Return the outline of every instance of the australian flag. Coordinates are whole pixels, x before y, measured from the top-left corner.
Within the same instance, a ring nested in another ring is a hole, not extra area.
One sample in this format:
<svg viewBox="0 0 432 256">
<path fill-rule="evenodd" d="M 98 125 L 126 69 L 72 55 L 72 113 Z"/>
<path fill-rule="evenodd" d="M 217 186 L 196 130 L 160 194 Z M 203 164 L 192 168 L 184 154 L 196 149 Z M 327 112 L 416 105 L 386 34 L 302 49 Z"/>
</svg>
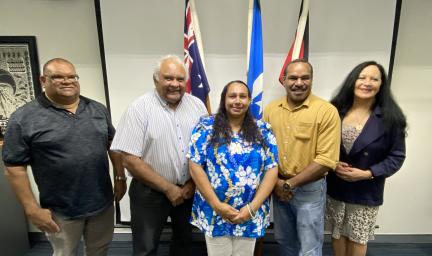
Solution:
<svg viewBox="0 0 432 256">
<path fill-rule="evenodd" d="M 186 91 L 197 97 L 201 99 L 208 109 L 209 109 L 207 101 L 208 94 L 210 90 L 203 63 L 202 58 L 202 53 L 200 53 L 199 40 L 199 29 L 195 29 L 194 23 L 197 23 L 198 21 L 194 19 L 194 5 L 193 0 L 185 0 L 185 13 L 184 36 L 184 60 L 185 64 L 188 69 L 189 73 L 189 78 L 186 85 Z"/>
</svg>

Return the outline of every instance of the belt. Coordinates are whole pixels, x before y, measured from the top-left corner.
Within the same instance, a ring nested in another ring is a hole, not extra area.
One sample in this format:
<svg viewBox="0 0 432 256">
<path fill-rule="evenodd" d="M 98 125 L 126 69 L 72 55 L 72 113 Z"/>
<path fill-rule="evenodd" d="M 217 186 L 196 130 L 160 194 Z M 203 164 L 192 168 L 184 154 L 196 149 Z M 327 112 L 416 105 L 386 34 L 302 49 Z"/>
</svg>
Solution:
<svg viewBox="0 0 432 256">
<path fill-rule="evenodd" d="M 297 175 L 283 175 L 279 173 L 278 174 L 278 178 L 281 179 L 286 180 L 291 178 Z"/>
</svg>

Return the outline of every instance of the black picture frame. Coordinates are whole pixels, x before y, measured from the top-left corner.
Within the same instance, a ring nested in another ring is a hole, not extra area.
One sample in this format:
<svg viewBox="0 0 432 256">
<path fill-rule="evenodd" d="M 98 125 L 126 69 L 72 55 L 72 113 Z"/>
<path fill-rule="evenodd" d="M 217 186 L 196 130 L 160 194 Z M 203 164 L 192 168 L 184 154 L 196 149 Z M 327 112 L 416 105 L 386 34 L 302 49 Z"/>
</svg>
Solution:
<svg viewBox="0 0 432 256">
<path fill-rule="evenodd" d="M 36 40 L 36 36 L 0 36 L 0 139 L 2 139 L 11 113 L 15 111 L 19 107 L 32 100 L 42 92 L 41 86 L 39 81 L 40 71 Z"/>
</svg>

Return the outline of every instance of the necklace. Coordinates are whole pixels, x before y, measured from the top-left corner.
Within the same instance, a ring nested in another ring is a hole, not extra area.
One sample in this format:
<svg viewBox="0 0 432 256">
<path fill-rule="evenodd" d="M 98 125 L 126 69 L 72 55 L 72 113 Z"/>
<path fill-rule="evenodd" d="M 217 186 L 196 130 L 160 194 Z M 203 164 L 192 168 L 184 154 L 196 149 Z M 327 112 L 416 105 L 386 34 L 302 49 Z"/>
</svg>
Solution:
<svg viewBox="0 0 432 256">
<path fill-rule="evenodd" d="M 362 130 L 363 126 L 362 122 L 358 121 L 356 121 L 354 125 L 354 128 L 358 131 Z"/>
<path fill-rule="evenodd" d="M 361 131 L 370 116 L 371 113 L 370 110 L 366 112 L 352 111 L 348 114 L 347 119 L 345 123 L 346 123 L 354 127 L 357 131 Z"/>
</svg>

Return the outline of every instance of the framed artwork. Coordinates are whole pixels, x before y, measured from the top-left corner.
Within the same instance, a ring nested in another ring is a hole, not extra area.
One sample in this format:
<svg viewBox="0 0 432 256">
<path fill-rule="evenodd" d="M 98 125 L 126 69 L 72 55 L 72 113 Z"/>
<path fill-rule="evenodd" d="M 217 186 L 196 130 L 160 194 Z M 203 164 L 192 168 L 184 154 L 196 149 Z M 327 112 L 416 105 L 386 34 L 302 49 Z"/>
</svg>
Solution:
<svg viewBox="0 0 432 256">
<path fill-rule="evenodd" d="M 39 63 L 35 36 L 0 36 L 0 133 L 2 139 L 10 116 L 17 108 L 34 99 L 37 95 L 41 93 L 41 87 L 39 81 L 40 72 L 39 67 Z"/>
</svg>

